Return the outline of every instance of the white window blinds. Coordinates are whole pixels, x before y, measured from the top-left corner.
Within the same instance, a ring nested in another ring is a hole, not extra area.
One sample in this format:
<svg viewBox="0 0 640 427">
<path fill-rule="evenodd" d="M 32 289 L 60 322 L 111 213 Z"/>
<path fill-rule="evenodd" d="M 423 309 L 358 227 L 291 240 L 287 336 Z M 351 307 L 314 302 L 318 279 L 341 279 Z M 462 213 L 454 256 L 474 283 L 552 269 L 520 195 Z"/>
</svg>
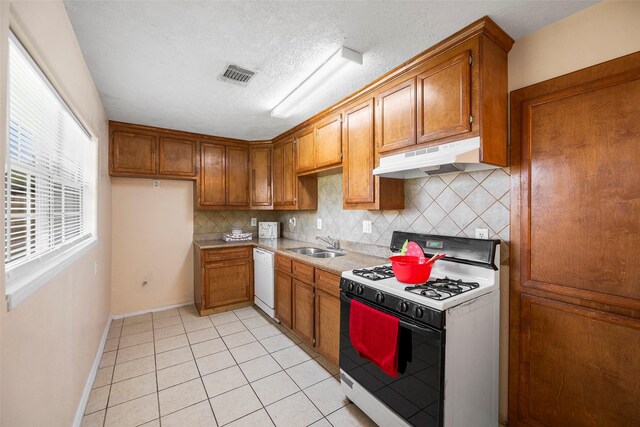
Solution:
<svg viewBox="0 0 640 427">
<path fill-rule="evenodd" d="M 95 144 L 26 51 L 12 34 L 9 41 L 9 99 L 8 148 L 5 172 L 5 266 L 8 280 L 31 273 L 46 261 L 79 244 L 95 234 L 95 181 L 96 169 Z"/>
</svg>

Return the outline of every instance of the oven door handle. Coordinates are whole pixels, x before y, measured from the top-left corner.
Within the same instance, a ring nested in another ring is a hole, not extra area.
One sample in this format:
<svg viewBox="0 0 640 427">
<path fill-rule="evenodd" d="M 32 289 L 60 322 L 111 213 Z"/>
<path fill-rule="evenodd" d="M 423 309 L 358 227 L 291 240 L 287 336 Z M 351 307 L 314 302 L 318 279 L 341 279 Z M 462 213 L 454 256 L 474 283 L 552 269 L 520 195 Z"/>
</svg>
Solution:
<svg viewBox="0 0 640 427">
<path fill-rule="evenodd" d="M 393 316 L 398 317 L 400 326 L 402 327 L 421 334 L 424 335 L 435 338 L 439 338 L 442 336 L 443 332 L 428 326 L 424 326 L 411 323 L 401 319 L 395 314 L 389 313 L 385 310 L 378 310 L 380 311 Z M 360 299 L 356 297 L 351 297 L 347 296 L 343 290 L 340 294 L 340 299 L 345 302 L 350 304 L 351 300 L 356 300 L 366 305 L 372 307 L 367 301 Z"/>
</svg>

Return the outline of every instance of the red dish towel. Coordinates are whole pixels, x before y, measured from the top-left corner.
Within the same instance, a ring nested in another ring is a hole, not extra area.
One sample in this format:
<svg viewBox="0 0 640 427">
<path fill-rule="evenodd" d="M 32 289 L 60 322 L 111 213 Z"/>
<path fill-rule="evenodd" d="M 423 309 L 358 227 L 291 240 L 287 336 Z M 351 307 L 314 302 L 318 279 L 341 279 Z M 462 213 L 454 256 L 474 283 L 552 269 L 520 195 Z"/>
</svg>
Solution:
<svg viewBox="0 0 640 427">
<path fill-rule="evenodd" d="M 396 378 L 398 374 L 398 347 L 399 319 L 354 300 L 350 301 L 350 337 L 352 345 L 361 356 L 373 362 L 387 374 Z"/>
</svg>

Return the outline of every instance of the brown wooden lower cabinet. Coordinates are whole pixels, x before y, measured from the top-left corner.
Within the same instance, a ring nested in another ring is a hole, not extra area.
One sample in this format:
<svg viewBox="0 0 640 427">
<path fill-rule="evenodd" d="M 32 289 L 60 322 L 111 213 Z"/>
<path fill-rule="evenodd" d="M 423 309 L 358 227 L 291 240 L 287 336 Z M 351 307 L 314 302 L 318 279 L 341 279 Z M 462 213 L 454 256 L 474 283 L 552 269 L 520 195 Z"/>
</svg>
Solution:
<svg viewBox="0 0 640 427">
<path fill-rule="evenodd" d="M 314 346 L 314 313 L 315 307 L 314 303 L 315 295 L 315 291 L 314 286 L 296 279 L 293 279 L 293 331 L 304 341 L 311 346 Z"/>
<path fill-rule="evenodd" d="M 206 315 L 253 304 L 253 264 L 251 256 L 251 247 L 196 250 L 195 259 L 195 276 L 194 299 L 198 310 L 201 315 Z"/>
<path fill-rule="evenodd" d="M 302 340 L 322 355 L 329 361 L 337 366 L 339 357 L 339 331 L 340 323 L 339 276 L 290 259 L 276 254 L 275 291 L 276 318 L 284 325 L 290 329 Z"/>
<path fill-rule="evenodd" d="M 281 324 L 291 329 L 293 325 L 292 318 L 292 307 L 293 287 L 292 277 L 280 271 L 276 271 L 274 280 L 275 292 L 275 315 L 278 320 L 280 320 Z"/>
</svg>

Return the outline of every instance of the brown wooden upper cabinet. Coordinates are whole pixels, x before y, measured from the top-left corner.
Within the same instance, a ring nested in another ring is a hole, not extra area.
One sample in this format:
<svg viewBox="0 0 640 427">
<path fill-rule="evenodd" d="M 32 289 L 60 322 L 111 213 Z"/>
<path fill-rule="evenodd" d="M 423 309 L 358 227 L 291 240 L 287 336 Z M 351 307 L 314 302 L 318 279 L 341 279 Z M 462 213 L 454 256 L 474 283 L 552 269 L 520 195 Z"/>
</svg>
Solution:
<svg viewBox="0 0 640 427">
<path fill-rule="evenodd" d="M 201 146 L 200 161 L 200 175 L 198 181 L 198 193 L 196 199 L 196 208 L 201 209 L 249 209 L 249 148 L 245 146 L 236 146 L 202 142 Z"/>
<path fill-rule="evenodd" d="M 472 128 L 471 109 L 471 68 L 472 58 L 470 49 L 441 62 L 417 76 L 417 144 L 426 143 L 450 136 L 464 134 L 470 132 Z"/>
<path fill-rule="evenodd" d="M 344 154 L 343 167 L 343 209 L 381 209 L 381 205 L 386 209 L 404 209 L 404 180 L 375 177 L 372 173 L 376 159 L 374 135 L 374 99 L 370 99 L 344 112 L 343 135 Z"/>
<path fill-rule="evenodd" d="M 295 157 L 295 146 L 293 137 L 274 143 L 273 153 L 274 199 L 274 208 L 278 209 L 291 208 L 296 208 L 296 180 Z"/>
<path fill-rule="evenodd" d="M 342 161 L 342 149 L 341 116 L 337 115 L 323 120 L 315 125 L 315 139 L 314 143 L 315 149 L 315 169 L 320 169 L 336 165 L 340 165 Z"/>
<path fill-rule="evenodd" d="M 272 149 L 271 145 L 265 145 L 263 146 L 253 146 L 250 148 L 251 178 L 251 209 L 269 209 L 273 207 L 272 180 Z"/>
<path fill-rule="evenodd" d="M 298 134 L 295 139 L 297 164 L 296 169 L 297 173 L 313 171 L 315 168 L 315 153 L 314 138 L 315 130 L 313 127 L 305 129 Z"/>
<path fill-rule="evenodd" d="M 180 136 L 166 135 L 155 128 L 116 123 L 110 123 L 111 131 L 110 144 L 110 175 L 117 176 L 175 179 L 194 179 L 197 173 L 196 164 L 197 160 L 197 140 Z"/>
<path fill-rule="evenodd" d="M 377 125 L 378 151 L 382 153 L 413 145 L 416 143 L 416 80 L 414 76 L 412 78 L 392 85 L 381 91 L 377 96 Z"/>
</svg>

